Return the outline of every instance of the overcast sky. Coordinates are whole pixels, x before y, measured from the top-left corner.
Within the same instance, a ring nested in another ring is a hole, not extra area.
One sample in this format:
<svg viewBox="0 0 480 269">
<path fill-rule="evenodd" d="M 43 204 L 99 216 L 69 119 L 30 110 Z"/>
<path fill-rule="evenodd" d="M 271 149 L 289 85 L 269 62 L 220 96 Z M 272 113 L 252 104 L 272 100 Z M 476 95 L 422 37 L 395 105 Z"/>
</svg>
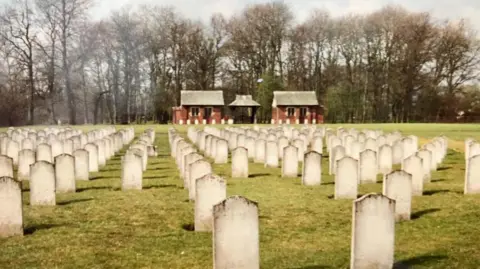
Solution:
<svg viewBox="0 0 480 269">
<path fill-rule="evenodd" d="M 337 16 L 350 13 L 367 13 L 378 9 L 387 4 L 400 4 L 412 11 L 429 11 L 438 19 L 455 19 L 464 18 L 468 19 L 477 30 L 480 30 L 480 0 L 284 0 L 284 2 L 291 6 L 298 19 L 303 20 L 313 8 L 324 8 L 330 11 L 332 15 Z M 176 9 L 186 16 L 192 19 L 208 19 L 212 13 L 219 12 L 228 16 L 243 9 L 246 5 L 255 3 L 270 2 L 265 0 L 96 0 L 97 4 L 91 12 L 95 18 L 101 18 L 107 16 L 112 9 L 120 8 L 123 6 L 133 6 L 137 4 L 154 3 L 158 5 L 171 5 L 176 7 Z"/>
</svg>

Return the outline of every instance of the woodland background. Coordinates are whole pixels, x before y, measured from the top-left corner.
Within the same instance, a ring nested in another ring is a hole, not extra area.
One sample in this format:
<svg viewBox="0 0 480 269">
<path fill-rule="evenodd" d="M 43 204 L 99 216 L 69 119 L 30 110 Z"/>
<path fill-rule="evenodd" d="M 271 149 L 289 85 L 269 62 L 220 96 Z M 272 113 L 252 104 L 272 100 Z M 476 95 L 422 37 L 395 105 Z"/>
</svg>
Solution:
<svg viewBox="0 0 480 269">
<path fill-rule="evenodd" d="M 301 91 L 315 91 L 320 103 L 325 106 L 325 122 L 463 122 L 480 120 L 480 88 L 478 84 L 480 49 L 478 35 L 467 21 L 449 21 L 433 17 L 428 13 L 411 12 L 399 6 L 386 6 L 370 14 L 333 17 L 325 10 L 313 10 L 309 18 L 299 23 L 289 6 L 278 2 L 252 5 L 228 19 L 220 14 L 213 15 L 208 23 L 193 21 L 179 13 L 172 7 L 149 5 L 134 9 L 128 7 L 111 13 L 108 18 L 98 21 L 88 18 L 89 11 L 95 3 L 91 0 L 14 0 L 0 8 L 0 125 L 51 124 L 59 121 L 70 124 L 127 123 L 150 121 L 165 123 L 171 120 L 172 107 L 179 105 L 180 90 L 223 90 L 226 104 L 234 100 L 236 94 L 251 94 L 262 106 L 258 114 L 259 122 L 268 121 L 271 113 L 272 92 L 276 90 Z"/>
</svg>

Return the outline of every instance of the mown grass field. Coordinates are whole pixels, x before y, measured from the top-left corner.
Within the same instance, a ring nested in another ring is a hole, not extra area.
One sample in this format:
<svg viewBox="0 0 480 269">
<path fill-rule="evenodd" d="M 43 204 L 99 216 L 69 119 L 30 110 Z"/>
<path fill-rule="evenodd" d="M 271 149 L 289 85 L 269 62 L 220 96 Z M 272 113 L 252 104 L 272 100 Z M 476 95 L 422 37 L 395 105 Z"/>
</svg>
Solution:
<svg viewBox="0 0 480 269">
<path fill-rule="evenodd" d="M 144 173 L 144 191 L 120 191 L 120 154 L 111 160 L 90 182 L 78 182 L 76 194 L 58 194 L 56 207 L 29 207 L 28 183 L 24 185 L 24 206 L 25 236 L 5 239 L 0 239 L 0 268 L 212 268 L 212 233 L 197 233 L 190 231 L 193 221 L 193 203 L 188 202 L 188 192 L 184 190 L 173 160 L 170 156 L 166 125 L 140 125 L 135 127 L 137 134 L 152 126 L 157 132 L 156 141 L 159 151 L 159 157 L 149 159 L 148 171 Z M 250 163 L 251 178 L 245 179 L 229 179 L 230 165 L 213 165 L 214 171 L 228 180 L 227 195 L 242 195 L 259 203 L 260 212 L 261 268 L 289 268 L 306 269 L 329 268 L 348 268 L 350 255 L 352 200 L 336 201 L 330 198 L 334 191 L 333 178 L 328 175 L 328 158 L 326 154 L 323 159 L 323 185 L 315 187 L 305 187 L 300 184 L 300 179 L 280 179 L 280 169 L 266 169 L 257 164 Z M 449 139 L 450 150 L 445 161 L 433 175 L 432 183 L 426 184 L 423 197 L 415 197 L 412 206 L 413 220 L 396 224 L 395 259 L 400 268 L 480 268 L 480 195 L 463 196 L 464 170 L 463 140 L 468 137 L 480 138 L 480 125 L 389 124 L 385 125 L 336 125 L 331 127 L 354 127 L 358 129 L 382 129 L 386 131 L 400 130 L 404 133 L 418 135 L 422 144 L 438 135 L 446 135 Z M 382 192 L 381 183 L 360 186 L 359 193 Z M 187 131 L 184 126 L 177 128 L 183 132 Z M 95 127 L 88 126 L 79 128 L 90 129 Z"/>
</svg>

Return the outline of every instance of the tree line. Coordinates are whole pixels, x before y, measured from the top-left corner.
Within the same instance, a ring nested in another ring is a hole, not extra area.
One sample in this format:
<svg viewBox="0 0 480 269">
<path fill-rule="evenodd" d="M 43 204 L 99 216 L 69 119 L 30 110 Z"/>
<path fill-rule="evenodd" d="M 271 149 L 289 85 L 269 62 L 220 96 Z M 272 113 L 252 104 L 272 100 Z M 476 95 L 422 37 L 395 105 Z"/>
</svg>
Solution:
<svg viewBox="0 0 480 269">
<path fill-rule="evenodd" d="M 223 90 L 226 103 L 233 101 L 236 94 L 251 94 L 262 106 L 258 114 L 260 121 L 268 121 L 271 113 L 272 92 L 277 90 L 300 91 L 315 91 L 320 102 L 325 108 L 326 122 L 406 122 L 473 121 L 480 115 L 480 93 L 477 85 L 480 42 L 476 33 L 466 21 L 450 21 L 432 17 L 428 12 L 411 12 L 399 6 L 389 5 L 369 14 L 352 14 L 341 17 L 333 17 L 325 10 L 313 10 L 305 21 L 298 23 L 292 10 L 288 5 L 278 2 L 250 5 L 228 19 L 221 14 L 213 14 L 208 22 L 195 21 L 183 16 L 171 6 L 144 5 L 135 9 L 128 7 L 113 12 L 103 20 L 93 20 L 87 15 L 94 4 L 93 0 L 13 0 L 1 7 L 0 22 L 0 109 L 2 125 L 37 124 L 62 122 L 71 124 L 122 123 L 153 121 L 165 123 L 171 120 L 172 107 L 180 105 L 180 90 Z"/>
</svg>

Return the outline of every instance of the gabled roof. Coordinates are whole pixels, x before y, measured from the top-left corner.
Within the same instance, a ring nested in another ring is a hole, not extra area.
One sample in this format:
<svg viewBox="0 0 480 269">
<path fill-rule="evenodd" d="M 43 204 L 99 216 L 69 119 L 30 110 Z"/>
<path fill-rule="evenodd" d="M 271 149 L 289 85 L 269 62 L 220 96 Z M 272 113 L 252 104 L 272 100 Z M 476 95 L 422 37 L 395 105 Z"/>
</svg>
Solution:
<svg viewBox="0 0 480 269">
<path fill-rule="evenodd" d="M 291 105 L 292 106 L 318 106 L 319 104 L 316 95 L 315 91 L 274 91 L 273 94 L 274 94 L 272 106 L 274 107 Z"/>
<path fill-rule="evenodd" d="M 235 101 L 230 104 L 229 105 L 229 106 L 246 107 L 260 106 L 261 105 L 257 102 L 253 100 L 251 95 L 236 95 L 236 97 Z"/>
<path fill-rule="evenodd" d="M 198 105 L 203 106 L 207 105 L 214 106 L 223 106 L 224 104 L 223 91 L 181 91 L 181 106 L 188 105 L 186 106 Z"/>
</svg>

